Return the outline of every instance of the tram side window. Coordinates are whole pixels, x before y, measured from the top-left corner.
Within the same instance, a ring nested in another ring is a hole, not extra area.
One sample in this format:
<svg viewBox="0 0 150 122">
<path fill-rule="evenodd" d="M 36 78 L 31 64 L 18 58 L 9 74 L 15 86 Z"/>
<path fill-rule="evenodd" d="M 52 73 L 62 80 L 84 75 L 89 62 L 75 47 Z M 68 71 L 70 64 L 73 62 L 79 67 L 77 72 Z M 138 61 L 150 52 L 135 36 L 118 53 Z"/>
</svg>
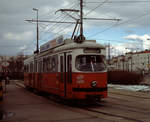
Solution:
<svg viewBox="0 0 150 122">
<path fill-rule="evenodd" d="M 37 61 L 35 61 L 34 66 L 34 72 L 37 72 Z"/>
<path fill-rule="evenodd" d="M 60 66 L 61 78 L 61 82 L 63 82 L 63 77 L 64 67 L 63 56 L 61 56 L 60 59 Z"/>
<path fill-rule="evenodd" d="M 32 68 L 31 70 L 32 64 L 30 63 L 29 70 L 30 74 L 31 72 Z"/>
<path fill-rule="evenodd" d="M 24 71 L 25 73 L 29 72 L 28 69 L 28 65 L 24 65 Z"/>
<path fill-rule="evenodd" d="M 24 72 L 26 72 L 26 65 L 24 65 Z"/>
<path fill-rule="evenodd" d="M 58 55 L 54 55 L 56 56 L 52 56 L 51 61 L 51 72 L 57 72 L 58 70 Z"/>
<path fill-rule="evenodd" d="M 29 73 L 30 72 L 29 69 L 29 63 L 27 66 L 27 72 Z"/>
<path fill-rule="evenodd" d="M 50 72 L 51 67 L 50 63 L 51 61 L 51 57 L 47 57 L 43 59 L 43 72 Z"/>
<path fill-rule="evenodd" d="M 51 56 L 43 59 L 43 71 L 46 72 L 57 72 L 58 70 L 58 55 L 54 55 L 56 56 Z"/>
<path fill-rule="evenodd" d="M 43 61 L 43 72 L 46 72 L 46 58 L 44 58 Z"/>
<path fill-rule="evenodd" d="M 55 56 L 56 62 L 56 72 L 58 72 L 58 63 L 59 65 L 58 55 Z"/>
<path fill-rule="evenodd" d="M 28 66 L 24 65 L 24 72 L 27 72 L 27 67 Z"/>
<path fill-rule="evenodd" d="M 46 58 L 44 58 L 43 61 L 43 72 L 46 72 Z"/>
<path fill-rule="evenodd" d="M 43 71 L 43 61 L 40 61 L 41 69 L 41 74 Z"/>
<path fill-rule="evenodd" d="M 47 60 L 46 65 L 47 63 L 47 72 L 50 72 L 51 66 L 50 68 L 50 63 L 51 57 L 48 57 Z"/>
<path fill-rule="evenodd" d="M 68 80 L 67 81 L 71 83 L 72 81 L 72 57 L 73 56 L 69 55 L 67 57 L 67 66 L 68 66 L 67 70 L 68 74 L 68 79 L 67 77 Z"/>
<path fill-rule="evenodd" d="M 72 56 L 70 55 L 68 55 L 67 62 L 68 68 L 68 72 L 71 72 L 72 70 Z"/>
<path fill-rule="evenodd" d="M 47 57 L 46 60 L 46 72 L 50 72 L 50 61 L 51 57 Z"/>
<path fill-rule="evenodd" d="M 42 71 L 42 61 L 39 61 L 38 64 L 38 73 L 41 73 Z"/>
<path fill-rule="evenodd" d="M 40 73 L 40 62 L 38 62 L 38 73 Z"/>
<path fill-rule="evenodd" d="M 33 63 L 30 63 L 30 73 L 33 73 Z"/>
</svg>

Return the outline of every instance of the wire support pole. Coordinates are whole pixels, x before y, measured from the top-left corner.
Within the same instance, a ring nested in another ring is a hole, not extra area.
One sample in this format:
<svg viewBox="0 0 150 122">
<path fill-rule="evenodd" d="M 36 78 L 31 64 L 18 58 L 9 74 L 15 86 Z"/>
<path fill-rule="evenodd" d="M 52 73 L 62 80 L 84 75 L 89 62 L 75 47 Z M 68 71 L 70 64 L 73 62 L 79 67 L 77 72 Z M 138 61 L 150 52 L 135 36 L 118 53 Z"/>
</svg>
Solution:
<svg viewBox="0 0 150 122">
<path fill-rule="evenodd" d="M 110 42 L 108 45 L 108 64 L 110 64 Z"/>
<path fill-rule="evenodd" d="M 75 31 L 76 31 L 77 26 L 79 22 L 79 19 L 78 19 L 75 26 L 71 39 L 73 39 Z"/>
<path fill-rule="evenodd" d="M 37 12 L 37 54 L 39 51 L 39 34 L 38 21 L 38 10 Z"/>
<path fill-rule="evenodd" d="M 83 0 L 80 0 L 80 25 L 81 23 L 80 30 L 80 36 L 83 37 Z"/>
<path fill-rule="evenodd" d="M 38 20 L 38 9 L 34 8 L 32 9 L 37 12 L 37 18 L 36 23 L 37 21 L 37 30 L 36 28 L 37 34 L 37 46 L 36 44 L 37 49 L 36 49 L 35 53 L 39 53 L 39 33 Z"/>
</svg>

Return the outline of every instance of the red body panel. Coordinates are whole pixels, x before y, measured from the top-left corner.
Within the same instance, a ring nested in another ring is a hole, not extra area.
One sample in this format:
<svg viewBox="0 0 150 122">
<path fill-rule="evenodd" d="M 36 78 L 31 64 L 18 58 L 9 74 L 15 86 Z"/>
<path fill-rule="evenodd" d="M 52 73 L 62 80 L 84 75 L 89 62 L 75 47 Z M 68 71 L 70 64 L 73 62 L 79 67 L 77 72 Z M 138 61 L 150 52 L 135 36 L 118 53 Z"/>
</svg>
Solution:
<svg viewBox="0 0 150 122">
<path fill-rule="evenodd" d="M 31 73 L 29 74 L 25 73 L 24 76 L 24 82 L 25 86 L 27 86 L 31 87 L 40 91 L 44 91 L 49 93 L 54 94 L 67 99 L 87 99 L 85 98 L 89 95 L 94 96 L 98 95 L 102 98 L 108 97 L 107 96 L 107 73 L 105 72 L 101 72 L 103 73 L 72 73 L 72 82 L 68 82 L 67 72 L 66 74 L 64 73 L 63 75 L 66 80 L 62 82 L 60 81 L 61 77 L 61 74 L 59 73 Z M 94 87 L 93 88 L 91 84 L 93 80 L 97 82 L 97 85 Z M 99 91 L 95 91 L 96 88 Z M 102 91 L 100 90 L 101 88 L 102 90 Z"/>
<path fill-rule="evenodd" d="M 42 90 L 53 94 L 59 95 L 59 83 L 57 77 L 56 78 L 57 73 L 44 73 L 46 74 L 42 74 L 42 78 L 41 85 Z"/>
</svg>

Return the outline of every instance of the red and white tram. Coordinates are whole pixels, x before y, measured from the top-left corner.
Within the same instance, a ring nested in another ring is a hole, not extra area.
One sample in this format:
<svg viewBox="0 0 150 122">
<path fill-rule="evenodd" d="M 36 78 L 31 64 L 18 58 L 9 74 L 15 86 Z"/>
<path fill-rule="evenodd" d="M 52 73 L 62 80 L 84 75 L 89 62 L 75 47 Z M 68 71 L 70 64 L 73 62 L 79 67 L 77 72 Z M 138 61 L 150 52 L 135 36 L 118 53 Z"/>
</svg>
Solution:
<svg viewBox="0 0 150 122">
<path fill-rule="evenodd" d="M 81 100 L 90 99 L 95 99 L 99 100 L 102 98 L 106 98 L 107 96 L 107 74 L 105 60 L 105 47 L 99 44 L 94 40 L 84 40 L 84 42 L 80 43 L 74 42 L 74 40 L 68 39 L 64 40 L 62 36 L 60 37 L 48 42 L 40 47 L 40 52 L 25 60 L 24 63 L 24 83 L 26 87 L 29 87 L 35 89 L 39 91 L 43 91 L 60 97 L 60 98 L 69 99 L 77 99 Z"/>
</svg>

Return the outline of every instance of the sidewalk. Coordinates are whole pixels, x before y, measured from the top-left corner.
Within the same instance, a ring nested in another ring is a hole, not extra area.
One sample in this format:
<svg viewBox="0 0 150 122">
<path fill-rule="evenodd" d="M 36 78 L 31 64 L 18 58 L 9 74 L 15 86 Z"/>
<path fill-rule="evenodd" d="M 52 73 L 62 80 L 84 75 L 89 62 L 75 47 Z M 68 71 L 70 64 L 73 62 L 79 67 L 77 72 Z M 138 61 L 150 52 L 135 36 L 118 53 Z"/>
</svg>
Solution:
<svg viewBox="0 0 150 122">
<path fill-rule="evenodd" d="M 2 87 L 3 91 L 2 89 L 3 93 L 3 99 L 0 103 L 0 120 L 3 120 L 10 117 L 14 116 L 14 113 L 5 111 L 5 106 L 6 102 L 5 104 L 5 98 L 7 98 L 8 91 L 7 90 L 7 86 L 3 80 L 2 82 Z"/>
<path fill-rule="evenodd" d="M 7 100 L 9 97 L 8 98 L 10 90 L 10 86 L 12 84 L 9 85 L 8 83 L 6 86 L 5 82 L 2 82 L 3 86 L 3 94 L 4 98 L 0 105 L 0 120 L 5 120 L 5 119 L 13 117 L 15 114 L 16 113 L 10 112 L 9 113 L 6 109 L 5 111 L 5 107 L 8 106 L 6 105 L 10 103 L 8 102 L 9 100 L 7 102 Z M 24 81 L 18 80 L 10 80 L 10 83 L 12 83 L 12 82 L 18 86 L 22 88 L 25 88 L 24 83 Z"/>
<path fill-rule="evenodd" d="M 20 80 L 13 80 L 17 86 L 19 86 L 25 88 L 24 83 L 24 81 Z"/>
</svg>

